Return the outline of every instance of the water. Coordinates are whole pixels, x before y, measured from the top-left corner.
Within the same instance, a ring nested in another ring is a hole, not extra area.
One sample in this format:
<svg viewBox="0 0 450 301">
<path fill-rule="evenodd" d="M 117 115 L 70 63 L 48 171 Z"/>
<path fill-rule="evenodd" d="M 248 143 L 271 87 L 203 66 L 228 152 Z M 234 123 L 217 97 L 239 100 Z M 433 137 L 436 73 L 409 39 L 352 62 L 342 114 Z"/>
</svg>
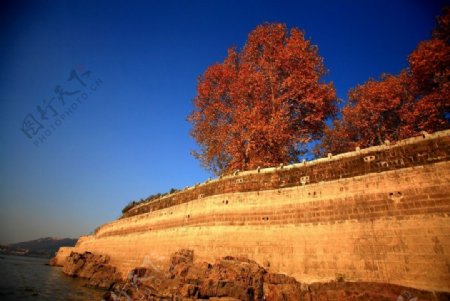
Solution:
<svg viewBox="0 0 450 301">
<path fill-rule="evenodd" d="M 83 280 L 69 277 L 63 274 L 60 268 L 44 265 L 49 261 L 46 259 L 29 257 L 5 255 L 0 255 L 0 301 L 20 301 L 24 300 L 43 301 L 101 301 L 104 291 L 94 289 L 85 287 Z"/>
</svg>

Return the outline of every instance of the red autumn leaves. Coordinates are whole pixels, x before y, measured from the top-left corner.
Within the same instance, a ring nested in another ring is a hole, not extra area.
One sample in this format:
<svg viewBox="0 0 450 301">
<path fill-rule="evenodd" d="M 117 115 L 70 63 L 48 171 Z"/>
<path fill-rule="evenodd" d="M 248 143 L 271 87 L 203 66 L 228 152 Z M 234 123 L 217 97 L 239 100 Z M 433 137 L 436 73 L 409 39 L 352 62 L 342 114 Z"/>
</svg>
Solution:
<svg viewBox="0 0 450 301">
<path fill-rule="evenodd" d="M 193 125 L 192 134 L 200 146 L 200 151 L 194 154 L 206 168 L 217 174 L 225 174 L 238 170 L 246 170 L 296 162 L 301 154 L 305 152 L 307 143 L 323 137 L 318 153 L 330 152 L 337 153 L 350 150 L 357 146 L 362 147 L 379 144 L 386 140 L 397 140 L 415 135 L 423 130 L 432 132 L 450 127 L 447 114 L 450 110 L 450 84 L 449 15 L 448 10 L 439 20 L 432 39 L 421 43 L 408 59 L 409 67 L 397 75 L 383 75 L 380 81 L 371 79 L 364 84 L 350 90 L 347 104 L 342 111 L 342 117 L 335 119 L 331 128 L 326 126 L 327 118 L 336 116 L 336 94 L 333 84 L 320 81 L 326 71 L 316 46 L 312 45 L 296 27 L 288 31 L 284 24 L 267 24 L 259 26 L 251 32 L 242 51 L 232 48 L 228 50 L 228 55 L 223 62 L 210 66 L 199 79 L 194 105 L 195 109 L 188 118 Z"/>
<path fill-rule="evenodd" d="M 342 118 L 335 120 L 332 128 L 326 128 L 319 153 L 323 154 L 328 152 L 337 153 L 353 150 L 355 146 L 365 147 L 381 144 L 386 140 L 393 141 L 417 135 L 422 131 L 433 132 L 449 128 L 450 100 L 450 11 L 448 8 L 438 20 L 438 24 L 432 35 L 432 39 L 421 42 L 408 58 L 408 67 L 397 75 L 383 75 L 379 81 L 372 79 L 350 91 L 347 104 L 342 111 Z"/>
<path fill-rule="evenodd" d="M 270 166 L 281 163 L 289 163 L 295 160 L 304 148 L 304 144 L 320 137 L 327 117 L 333 116 L 336 110 L 334 103 L 336 97 L 333 85 L 318 82 L 325 73 L 322 58 L 318 55 L 317 48 L 304 38 L 303 32 L 293 28 L 289 33 L 285 26 L 280 24 L 267 24 L 258 27 L 250 33 L 247 43 L 240 53 L 234 48 L 229 49 L 227 58 L 222 62 L 209 67 L 199 81 L 196 96 L 194 100 L 195 110 L 188 118 L 193 124 L 192 134 L 202 149 L 194 155 L 201 160 L 205 167 L 216 173 L 227 173 L 238 169 L 244 170 Z"/>
</svg>

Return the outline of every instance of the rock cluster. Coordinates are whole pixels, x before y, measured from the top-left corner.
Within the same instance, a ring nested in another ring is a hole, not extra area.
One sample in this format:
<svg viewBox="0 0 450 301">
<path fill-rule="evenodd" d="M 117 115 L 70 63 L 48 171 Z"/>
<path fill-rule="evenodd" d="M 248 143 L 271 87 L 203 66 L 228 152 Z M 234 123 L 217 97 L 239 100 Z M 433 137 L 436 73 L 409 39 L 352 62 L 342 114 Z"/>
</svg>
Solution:
<svg viewBox="0 0 450 301">
<path fill-rule="evenodd" d="M 325 283 L 302 284 L 291 277 L 281 274 L 270 273 L 254 261 L 244 258 L 227 256 L 217 260 L 213 264 L 204 262 L 200 263 L 194 262 L 194 255 L 192 250 L 181 250 L 171 256 L 171 262 L 166 270 L 162 270 L 151 264 L 133 269 L 124 281 L 121 276 L 109 262 L 108 256 L 93 254 L 89 252 L 81 253 L 72 252 L 65 260 L 61 271 L 70 276 L 84 278 L 89 286 L 108 289 L 104 296 L 104 301 L 129 301 L 136 300 L 159 301 L 188 301 L 199 300 L 222 301 L 258 301 L 263 300 L 280 301 L 387 301 L 450 300 L 450 294 L 420 291 L 390 284 L 376 283 L 352 282 L 336 281 Z"/>
<path fill-rule="evenodd" d="M 118 282 L 121 280 L 120 273 L 117 272 L 115 267 L 111 266 L 109 263 L 109 257 L 104 255 L 98 255 L 87 252 L 80 254 L 81 253 L 72 252 L 65 260 L 62 269 L 64 273 L 70 276 L 83 278 L 87 280 L 87 285 L 93 287 L 108 289 L 110 289 L 113 284 Z"/>
<path fill-rule="evenodd" d="M 254 301 L 258 300 L 283 301 L 332 301 L 385 301 L 448 300 L 449 295 L 442 295 L 410 289 L 395 285 L 375 283 L 355 283 L 336 281 L 327 283 L 301 284 L 293 278 L 285 275 L 270 273 L 254 261 L 244 258 L 239 258 L 228 256 L 217 260 L 214 264 L 206 263 L 194 263 L 192 250 L 181 250 L 173 255 L 169 267 L 165 272 L 153 267 L 141 267 L 133 270 L 125 283 L 117 283 L 105 296 L 104 300 L 109 301 L 137 300 L 160 301 L 170 300 L 185 301 L 199 300 L 224 301 Z"/>
<path fill-rule="evenodd" d="M 142 267 L 134 269 L 130 274 L 126 283 L 117 283 L 112 290 L 105 295 L 105 300 L 181 300 L 185 301 L 202 299 L 227 301 L 240 300 L 297 300 L 302 291 L 301 286 L 294 278 L 283 275 L 269 273 L 254 261 L 244 258 L 237 258 L 229 256 L 221 258 L 212 264 L 206 262 L 194 264 L 192 250 L 181 250 L 173 255 L 167 271 L 161 271 L 153 267 Z"/>
</svg>

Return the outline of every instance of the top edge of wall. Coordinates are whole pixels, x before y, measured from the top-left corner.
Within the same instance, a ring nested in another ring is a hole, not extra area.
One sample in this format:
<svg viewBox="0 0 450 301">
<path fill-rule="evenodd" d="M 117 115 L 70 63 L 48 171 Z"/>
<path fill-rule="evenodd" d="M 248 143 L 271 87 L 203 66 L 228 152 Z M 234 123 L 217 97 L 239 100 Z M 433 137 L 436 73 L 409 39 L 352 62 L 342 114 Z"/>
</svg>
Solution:
<svg viewBox="0 0 450 301">
<path fill-rule="evenodd" d="M 329 154 L 329 157 L 315 159 L 310 161 L 305 161 L 288 165 L 282 165 L 274 167 L 263 168 L 245 171 L 237 171 L 231 175 L 221 176 L 217 178 L 208 180 L 202 183 L 198 183 L 193 186 L 187 187 L 171 194 L 166 195 L 151 201 L 150 202 L 162 200 L 166 198 L 172 197 L 177 194 L 197 188 L 197 187 L 227 179 L 237 178 L 239 177 L 262 173 L 270 173 L 281 170 L 286 170 L 304 167 L 305 166 L 310 166 L 322 163 L 336 161 L 341 159 L 384 150 L 393 149 L 397 147 L 408 145 L 423 141 L 436 139 L 441 137 L 450 136 L 450 129 L 447 130 L 435 132 L 431 134 L 424 132 L 421 135 L 393 142 L 386 143 L 382 145 L 373 146 L 362 149 L 357 149 L 354 151 L 343 153 L 336 155 Z M 137 205 L 129 210 L 135 210 L 149 203 L 149 202 L 144 202 Z"/>
</svg>

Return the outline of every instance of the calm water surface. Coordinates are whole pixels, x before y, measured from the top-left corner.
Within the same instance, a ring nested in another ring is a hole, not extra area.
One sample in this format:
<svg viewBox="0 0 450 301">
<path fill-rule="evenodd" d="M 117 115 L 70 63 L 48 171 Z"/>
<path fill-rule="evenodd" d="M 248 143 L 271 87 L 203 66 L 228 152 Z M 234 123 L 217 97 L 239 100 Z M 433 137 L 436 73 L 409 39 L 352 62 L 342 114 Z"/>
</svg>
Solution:
<svg viewBox="0 0 450 301">
<path fill-rule="evenodd" d="M 60 268 L 44 265 L 49 261 L 46 259 L 29 257 L 5 255 L 0 255 L 0 301 L 15 301 L 30 300 L 41 301 L 45 300 L 52 301 L 101 301 L 104 291 L 88 288 L 83 286 L 84 282 L 81 280 L 65 276 Z"/>
</svg>

